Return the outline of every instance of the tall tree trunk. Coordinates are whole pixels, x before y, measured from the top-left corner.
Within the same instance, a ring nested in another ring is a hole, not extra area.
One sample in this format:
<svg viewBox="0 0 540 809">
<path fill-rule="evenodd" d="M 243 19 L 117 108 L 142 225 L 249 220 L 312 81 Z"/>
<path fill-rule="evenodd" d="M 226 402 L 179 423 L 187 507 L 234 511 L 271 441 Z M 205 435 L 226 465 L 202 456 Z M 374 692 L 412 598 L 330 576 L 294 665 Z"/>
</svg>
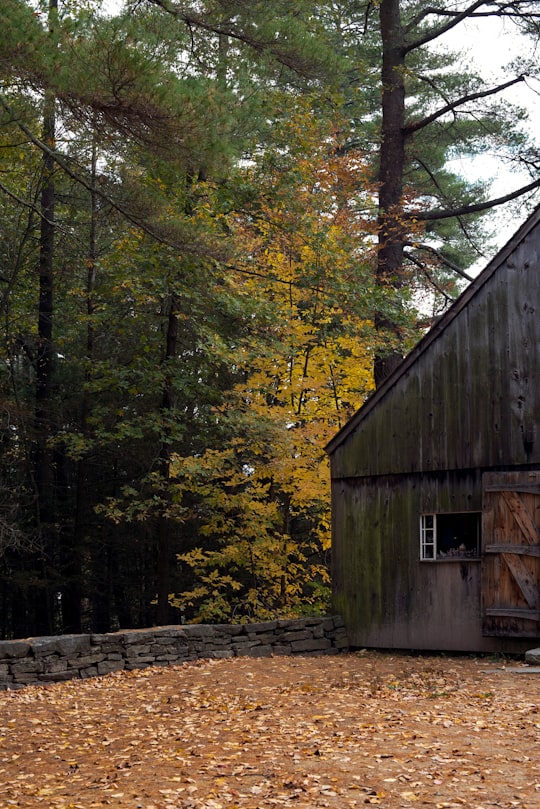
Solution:
<svg viewBox="0 0 540 809">
<path fill-rule="evenodd" d="M 171 293 L 168 305 L 168 309 L 164 366 L 165 370 L 162 397 L 161 408 L 164 424 L 164 433 L 160 449 L 159 466 L 161 481 L 163 487 L 162 502 L 162 512 L 158 519 L 157 592 L 157 624 L 168 624 L 169 616 L 171 530 L 172 526 L 170 517 L 167 512 L 171 497 L 170 490 L 170 464 L 171 456 L 170 445 L 167 439 L 169 432 L 168 420 L 174 405 L 173 398 L 173 386 L 170 366 L 176 356 L 178 339 L 178 320 L 176 295 Z"/>
<path fill-rule="evenodd" d="M 75 511 L 72 530 L 66 533 L 62 543 L 62 587 L 63 629 L 67 632 L 82 632 L 82 600 L 83 596 L 82 575 L 82 560 L 85 555 L 85 525 L 89 507 L 89 495 L 87 477 L 87 459 L 83 457 L 77 461 L 76 472 Z M 86 258 L 86 314 L 87 318 L 85 363 L 84 376 L 85 386 L 82 392 L 80 423 L 80 430 L 84 437 L 88 438 L 88 429 L 89 395 L 87 385 L 91 377 L 91 366 L 94 347 L 95 332 L 93 320 L 94 308 L 94 294 L 97 259 L 97 206 L 98 200 L 96 191 L 97 159 L 97 147 L 95 133 L 92 134 L 91 153 L 90 219 L 88 233 L 88 246 Z M 94 546 L 92 553 L 98 552 Z M 91 616 L 86 615 L 87 622 Z M 105 559 L 109 558 L 106 552 Z"/>
<path fill-rule="evenodd" d="M 43 586 L 41 603 L 37 611 L 38 632 L 51 633 L 54 629 L 54 587 L 51 581 L 51 574 L 56 562 L 54 469 L 53 453 L 49 442 L 53 431 L 53 283 L 55 232 L 55 182 L 54 173 L 55 165 L 53 157 L 47 152 L 43 156 L 41 201 L 40 199 L 41 219 L 39 249 L 39 291 L 37 325 L 38 335 L 34 424 L 35 436 L 34 471 L 37 500 L 37 511 L 43 558 Z M 44 103 L 42 137 L 49 149 L 54 149 L 56 137 L 56 100 L 52 93 L 46 92 Z M 52 33 L 57 15 L 57 0 L 49 0 L 49 25 Z"/>
<path fill-rule="evenodd" d="M 404 240 L 404 229 L 402 219 L 403 176 L 405 160 L 405 92 L 404 81 L 405 59 L 404 36 L 401 23 L 400 0 L 381 0 L 379 13 L 382 48 L 382 122 L 379 176 L 378 242 L 377 283 L 383 290 L 390 288 L 397 289 L 403 284 L 402 271 Z M 387 352 L 382 351 L 376 356 L 374 367 L 375 382 L 378 387 L 403 358 L 398 350 Z M 378 312 L 375 317 L 376 329 L 383 335 L 399 337 L 399 327 L 395 319 L 387 312 Z"/>
</svg>

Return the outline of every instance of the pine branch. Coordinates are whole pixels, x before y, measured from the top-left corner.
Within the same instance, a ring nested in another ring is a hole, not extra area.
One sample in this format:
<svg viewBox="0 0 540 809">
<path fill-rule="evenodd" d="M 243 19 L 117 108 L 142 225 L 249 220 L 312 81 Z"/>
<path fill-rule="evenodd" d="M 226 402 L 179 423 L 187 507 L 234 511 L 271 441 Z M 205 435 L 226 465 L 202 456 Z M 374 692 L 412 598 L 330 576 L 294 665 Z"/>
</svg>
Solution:
<svg viewBox="0 0 540 809">
<path fill-rule="evenodd" d="M 406 34 L 415 28 L 427 17 L 432 15 L 449 18 L 447 22 L 427 32 L 421 37 L 405 45 L 404 54 L 408 53 L 433 41 L 454 28 L 466 19 L 474 19 L 490 17 L 495 17 L 519 20 L 527 19 L 532 20 L 540 19 L 540 11 L 528 11 L 524 9 L 531 5 L 530 0 L 498 3 L 493 0 L 475 0 L 470 6 L 460 12 L 434 6 L 422 10 L 405 28 Z M 482 7 L 487 7 L 486 11 L 481 11 Z"/>
<path fill-rule="evenodd" d="M 67 159 L 56 150 L 47 145 L 42 139 L 38 137 L 20 120 L 13 114 L 10 106 L 0 93 L 0 105 L 11 115 L 12 119 L 33 144 L 44 154 L 51 158 L 67 176 L 90 193 L 95 194 L 123 217 L 131 224 L 145 233 L 158 242 L 174 249 L 179 249 L 194 254 L 201 254 L 196 247 L 190 246 L 185 242 L 180 242 L 168 238 L 156 228 L 153 227 L 141 217 L 136 215 L 120 202 L 95 185 L 91 180 L 87 180 L 83 174 L 73 170 L 69 164 Z"/>
<path fill-rule="evenodd" d="M 404 53 L 408 53 L 436 39 L 453 28 L 472 15 L 477 9 L 490 4 L 491 0 L 475 0 L 469 7 L 461 12 L 456 12 L 435 7 L 428 7 L 418 14 L 405 28 L 405 34 L 417 27 L 422 20 L 431 15 L 444 16 L 450 16 L 450 20 L 443 25 L 428 32 L 423 36 L 405 45 Z"/>
<path fill-rule="evenodd" d="M 190 7 L 187 3 L 177 3 L 166 0 L 147 0 L 153 5 L 158 7 L 168 14 L 184 23 L 189 29 L 198 29 L 215 35 L 227 37 L 247 46 L 259 55 L 270 53 L 279 63 L 300 75 L 308 77 L 317 73 L 323 60 L 319 64 L 313 56 L 304 57 L 293 47 L 287 47 L 287 39 L 279 39 L 275 36 L 265 38 L 258 33 L 257 28 L 253 21 L 250 30 L 234 24 L 231 20 L 219 21 L 219 15 L 205 14 L 197 10 L 195 5 Z M 244 0 L 244 7 L 249 17 L 251 6 L 250 0 Z"/>
<path fill-rule="evenodd" d="M 22 198 L 13 192 L 2 183 L 0 181 L 0 190 L 19 205 L 28 209 L 50 225 L 54 224 L 51 220 L 47 218 L 38 205 Z"/>
</svg>

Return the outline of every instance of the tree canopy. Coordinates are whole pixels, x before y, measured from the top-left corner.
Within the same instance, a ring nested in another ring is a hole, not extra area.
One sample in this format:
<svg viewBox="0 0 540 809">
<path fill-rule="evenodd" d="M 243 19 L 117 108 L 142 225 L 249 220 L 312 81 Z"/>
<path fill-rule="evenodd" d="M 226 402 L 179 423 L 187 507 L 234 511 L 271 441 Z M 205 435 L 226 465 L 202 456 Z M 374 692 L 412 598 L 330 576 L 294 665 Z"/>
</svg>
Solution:
<svg viewBox="0 0 540 809">
<path fill-rule="evenodd" d="M 3 327 L 0 354 L 0 559 L 1 637 L 111 629 L 183 620 L 238 620 L 325 611 L 329 605 L 330 513 L 325 444 L 470 278 L 469 267 L 488 246 L 484 212 L 516 198 L 532 206 L 539 186 L 538 147 L 526 133 L 526 110 L 510 105 L 500 93 L 538 80 L 536 64 L 522 56 L 494 86 L 452 51 L 431 46 L 467 20 L 505 19 L 523 43 L 538 41 L 540 20 L 536 2 L 426 2 L 422 0 L 367 2 L 192 2 L 151 0 L 107 6 L 91 0 L 6 0 L 0 51 L 0 300 Z M 455 169 L 457 159 L 494 153 L 526 170 L 530 178 L 491 200 L 488 178 L 479 183 Z"/>
</svg>

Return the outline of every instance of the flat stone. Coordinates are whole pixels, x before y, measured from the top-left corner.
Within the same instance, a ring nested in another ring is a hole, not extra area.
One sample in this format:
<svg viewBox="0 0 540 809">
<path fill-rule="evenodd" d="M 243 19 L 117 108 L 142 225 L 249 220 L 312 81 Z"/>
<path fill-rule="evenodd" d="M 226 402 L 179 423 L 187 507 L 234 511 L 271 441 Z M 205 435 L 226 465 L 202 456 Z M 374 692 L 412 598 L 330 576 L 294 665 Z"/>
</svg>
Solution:
<svg viewBox="0 0 540 809">
<path fill-rule="evenodd" d="M 272 646 L 268 645 L 261 645 L 259 646 L 243 648 L 245 647 L 235 647 L 235 655 L 239 657 L 266 657 L 272 655 Z"/>
<path fill-rule="evenodd" d="M 153 641 L 155 637 L 155 633 L 153 630 L 141 629 L 136 629 L 132 630 L 125 630 L 118 634 L 126 645 L 142 645 Z"/>
<path fill-rule="evenodd" d="M 124 669 L 124 661 L 105 660 L 97 664 L 98 674 L 101 675 L 110 673 Z"/>
<path fill-rule="evenodd" d="M 67 656 L 72 656 L 86 654 L 90 652 L 91 645 L 89 635 L 76 635 L 64 635 L 58 637 L 57 650 L 60 655 Z"/>
<path fill-rule="evenodd" d="M 292 630 L 284 632 L 279 639 L 286 642 L 300 641 L 303 640 L 313 640 L 313 633 L 306 629 L 301 629 L 299 630 Z"/>
<path fill-rule="evenodd" d="M 160 646 L 175 647 L 180 646 L 184 646 L 186 643 L 185 635 L 179 635 L 175 637 L 165 636 L 157 636 L 153 641 L 153 645 Z"/>
<path fill-rule="evenodd" d="M 81 657 L 69 658 L 68 663 L 71 668 L 77 668 L 81 669 L 96 665 L 98 663 L 106 659 L 106 655 L 101 653 L 97 653 Z"/>
<path fill-rule="evenodd" d="M 22 674 L 39 673 L 43 673 L 43 661 L 32 658 L 27 658 L 19 660 L 11 665 L 11 672 L 18 680 L 18 675 Z"/>
<path fill-rule="evenodd" d="M 244 625 L 240 624 L 220 624 L 216 626 L 220 634 L 231 635 L 237 635 L 243 632 Z"/>
<path fill-rule="evenodd" d="M 90 651 L 90 637 L 87 635 L 65 635 L 61 636 L 49 636 L 31 639 L 30 642 L 31 649 L 36 657 L 48 655 L 54 653 L 61 655 L 70 656 L 85 654 Z"/>
<path fill-rule="evenodd" d="M 90 635 L 91 644 L 101 646 L 108 642 L 117 642 L 117 633 L 95 633 Z"/>
<path fill-rule="evenodd" d="M 133 644 L 128 647 L 126 651 L 126 656 L 130 658 L 135 657 L 140 655 L 143 656 L 150 654 L 151 650 L 151 644 L 144 644 L 139 645 Z"/>
<path fill-rule="evenodd" d="M 39 675 L 38 678 L 40 681 L 47 682 L 62 682 L 70 680 L 79 677 L 78 672 L 73 670 L 69 671 L 65 671 L 49 672 Z"/>
<path fill-rule="evenodd" d="M 30 645 L 29 641 L 23 640 L 5 640 L 0 642 L 0 657 L 4 658 L 18 658 L 27 656 L 30 649 Z"/>
<path fill-rule="evenodd" d="M 304 627 L 305 629 L 306 623 L 306 619 L 278 619 L 278 628 L 282 629 L 290 627 L 298 627 L 296 628 Z"/>
<path fill-rule="evenodd" d="M 272 620 L 274 621 L 269 621 L 257 623 L 249 623 L 244 625 L 244 630 L 247 634 L 258 633 L 264 633 L 273 631 L 277 628 L 278 624 L 277 620 Z"/>
<path fill-rule="evenodd" d="M 540 674 L 540 666 L 534 666 L 528 665 L 527 667 L 522 669 L 520 673 L 529 674 Z"/>
<path fill-rule="evenodd" d="M 482 670 L 482 674 L 489 674 L 496 672 L 503 674 L 523 674 L 527 675 L 532 674 L 540 674 L 540 666 L 524 665 L 519 666 L 506 666 L 502 668 L 491 669 L 487 670 Z"/>
<path fill-rule="evenodd" d="M 255 642 L 258 644 L 273 643 L 276 639 L 275 633 L 253 633 L 249 632 L 251 633 L 247 633 L 247 638 L 251 641 Z M 240 640 L 244 636 L 240 636 Z"/>
<path fill-rule="evenodd" d="M 331 641 L 327 639 L 308 639 L 304 640 L 293 641 L 291 644 L 292 653 L 307 652 L 313 652 L 325 650 L 331 648 Z"/>
<path fill-rule="evenodd" d="M 91 652 L 98 652 L 103 653 L 108 655 L 112 653 L 119 653 L 122 657 L 125 653 L 125 645 L 116 643 L 104 643 L 102 644 L 92 644 L 91 648 Z"/>
<path fill-rule="evenodd" d="M 529 650 L 525 653 L 525 662 L 532 665 L 536 664 L 540 664 L 540 648 L 537 648 Z"/>
<path fill-rule="evenodd" d="M 97 667 L 93 666 L 87 668 L 80 671 L 80 677 L 83 679 L 94 677 L 98 675 L 98 671 Z"/>
<path fill-rule="evenodd" d="M 156 640 L 159 638 L 180 638 L 185 637 L 185 631 L 183 626 L 179 625 L 171 625 L 173 626 L 160 627 L 156 628 L 155 632 L 155 636 Z"/>
<path fill-rule="evenodd" d="M 185 632 L 187 638 L 191 638 L 214 637 L 216 634 L 216 628 L 214 625 L 196 624 L 186 624 L 183 628 Z"/>
<path fill-rule="evenodd" d="M 44 661 L 43 674 L 45 676 L 49 674 L 56 674 L 62 672 L 66 672 L 68 669 L 68 663 L 66 659 L 64 658 L 51 657 L 53 658 L 48 658 Z"/>
</svg>

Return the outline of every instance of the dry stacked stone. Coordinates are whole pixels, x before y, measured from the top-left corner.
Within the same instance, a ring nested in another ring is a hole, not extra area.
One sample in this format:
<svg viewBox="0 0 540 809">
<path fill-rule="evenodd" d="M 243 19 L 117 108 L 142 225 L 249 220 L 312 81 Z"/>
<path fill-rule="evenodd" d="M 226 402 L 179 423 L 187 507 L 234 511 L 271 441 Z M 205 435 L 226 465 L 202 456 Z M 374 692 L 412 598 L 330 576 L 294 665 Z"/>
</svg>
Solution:
<svg viewBox="0 0 540 809">
<path fill-rule="evenodd" d="M 242 656 L 259 657 L 281 655 L 330 655 L 348 650 L 348 642 L 343 620 L 338 615 L 231 625 L 212 625 L 196 624 L 129 630 L 103 634 L 80 634 L 0 641 L 0 690 L 17 688 L 32 684 L 62 681 L 75 678 L 87 678 L 121 670 L 134 670 L 156 665 L 165 666 L 202 658 L 228 658 Z"/>
</svg>

